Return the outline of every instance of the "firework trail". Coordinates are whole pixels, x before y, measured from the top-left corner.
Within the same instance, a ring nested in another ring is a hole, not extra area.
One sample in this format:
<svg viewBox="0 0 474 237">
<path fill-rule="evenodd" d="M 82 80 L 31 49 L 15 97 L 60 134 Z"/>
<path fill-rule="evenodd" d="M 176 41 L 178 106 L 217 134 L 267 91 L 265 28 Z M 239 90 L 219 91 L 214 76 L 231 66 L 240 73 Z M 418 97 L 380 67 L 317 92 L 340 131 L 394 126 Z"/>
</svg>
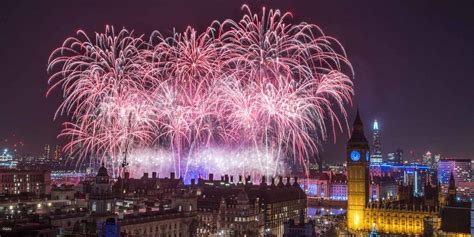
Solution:
<svg viewBox="0 0 474 237">
<path fill-rule="evenodd" d="M 60 135 L 71 139 L 65 147 L 68 151 L 110 163 L 117 176 L 121 171 L 120 163 L 131 162 L 131 166 L 157 164 L 163 167 L 168 166 L 180 176 L 186 176 L 206 167 L 214 172 L 238 170 L 239 174 L 276 174 L 283 161 L 292 159 L 306 167 L 307 161 L 318 153 L 318 146 L 326 140 L 328 131 L 347 128 L 347 116 L 345 105 L 350 103 L 354 92 L 351 78 L 353 72 L 342 45 L 335 39 L 325 35 L 316 25 L 305 23 L 291 24 L 291 13 L 263 9 L 261 14 L 255 14 L 244 4 L 245 15 L 238 21 L 228 20 L 212 23 L 202 34 L 190 27 L 166 37 L 157 31 L 153 32 L 148 43 L 125 28 L 116 34 L 113 27 L 106 27 L 105 33 L 96 33 L 93 41 L 83 32 L 79 30 L 77 38 L 67 38 L 62 46 L 52 52 L 48 66 L 50 87 L 47 94 L 60 87 L 64 99 L 54 116 L 65 115 L 70 118 Z M 160 152 L 156 159 L 172 162 L 172 165 L 150 160 L 141 150 Z M 224 147 L 233 158 L 223 152 Z"/>
</svg>

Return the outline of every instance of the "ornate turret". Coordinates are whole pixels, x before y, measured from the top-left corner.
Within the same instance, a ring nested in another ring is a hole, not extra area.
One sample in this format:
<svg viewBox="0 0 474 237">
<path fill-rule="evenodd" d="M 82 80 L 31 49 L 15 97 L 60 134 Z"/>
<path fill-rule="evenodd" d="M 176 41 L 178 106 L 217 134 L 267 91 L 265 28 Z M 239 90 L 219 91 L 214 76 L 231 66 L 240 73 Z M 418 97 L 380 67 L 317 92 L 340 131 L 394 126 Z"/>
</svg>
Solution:
<svg viewBox="0 0 474 237">
<path fill-rule="evenodd" d="M 456 199 L 456 189 L 454 177 L 452 171 L 450 177 L 449 181 L 448 192 L 448 197 L 447 199 L 448 205 L 453 205 L 455 203 Z"/>
</svg>

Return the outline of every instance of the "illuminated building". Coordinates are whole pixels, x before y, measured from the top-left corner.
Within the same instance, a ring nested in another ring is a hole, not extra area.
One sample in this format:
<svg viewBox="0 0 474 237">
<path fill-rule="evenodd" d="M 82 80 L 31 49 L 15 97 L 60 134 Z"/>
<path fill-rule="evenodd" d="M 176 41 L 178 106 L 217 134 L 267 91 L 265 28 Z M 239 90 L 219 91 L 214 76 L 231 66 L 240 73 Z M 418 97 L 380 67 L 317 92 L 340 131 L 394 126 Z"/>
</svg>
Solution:
<svg viewBox="0 0 474 237">
<path fill-rule="evenodd" d="M 377 121 L 375 119 L 373 126 L 373 149 L 370 156 L 370 163 L 375 164 L 379 164 L 383 162 L 383 157 L 381 147 L 380 134 L 379 125 Z"/>
<path fill-rule="evenodd" d="M 118 220 L 121 235 L 114 235 L 117 236 L 129 237 L 148 236 L 195 236 L 196 230 L 196 212 L 187 205 L 180 210 L 176 207 L 168 211 L 139 213 L 126 215 L 121 219 Z"/>
<path fill-rule="evenodd" d="M 126 172 L 123 178 L 119 177 L 113 186 L 113 192 L 117 195 L 122 195 L 127 196 L 127 195 L 143 197 L 155 197 L 159 195 L 163 195 L 168 193 L 172 193 L 184 187 L 183 178 L 176 178 L 174 172 L 171 172 L 169 177 L 164 177 L 160 178 L 156 172 L 152 172 L 151 178 L 148 173 L 144 173 L 142 177 L 137 179 L 130 177 L 130 173 Z"/>
<path fill-rule="evenodd" d="M 390 164 L 399 165 L 403 163 L 403 150 L 399 148 L 394 152 L 391 152 L 387 154 L 387 164 Z"/>
<path fill-rule="evenodd" d="M 158 179 L 155 172 L 150 179 L 146 172 L 141 179 L 130 179 L 128 173 L 125 173 L 125 177 L 114 184 L 111 179 L 106 168 L 102 165 L 99 169 L 94 181 L 89 188 L 89 197 L 88 204 L 90 213 L 88 222 L 93 223 L 95 227 L 88 230 L 89 232 L 98 234 L 98 236 L 161 236 L 164 234 L 167 236 L 191 236 L 191 233 L 196 233 L 197 219 L 197 197 L 191 189 L 184 189 L 181 179 L 170 178 Z M 128 193 L 132 199 L 131 205 L 127 207 L 123 204 L 128 201 Z M 152 208 L 157 204 L 156 208 Z"/>
<path fill-rule="evenodd" d="M 439 160 L 441 159 L 441 155 L 439 154 L 435 154 L 437 155 L 434 155 L 433 159 L 433 163 L 431 168 L 433 169 L 437 169 L 438 167 Z"/>
<path fill-rule="evenodd" d="M 17 160 L 15 160 L 12 154 L 9 150 L 5 148 L 0 154 L 0 168 L 16 168 L 18 163 Z"/>
<path fill-rule="evenodd" d="M 396 181 L 391 177 L 387 176 L 379 177 L 381 176 L 375 176 L 371 178 L 370 191 L 370 196 L 371 200 L 375 201 L 384 200 L 392 200 L 396 198 L 397 197 L 398 189 L 397 191 L 398 186 Z"/>
<path fill-rule="evenodd" d="M 317 203 L 325 199 L 335 201 L 347 201 L 348 197 L 347 190 L 348 190 L 347 181 L 347 176 L 343 174 L 334 174 L 331 172 L 324 172 L 326 173 L 312 174 L 310 173 L 309 177 L 303 178 L 302 182 L 302 187 L 308 198 L 309 203 Z M 394 178 L 387 176 L 371 176 L 370 179 L 369 194 L 369 198 L 375 200 L 387 200 L 392 199 L 397 196 L 397 183 Z"/>
<path fill-rule="evenodd" d="M 387 153 L 387 156 L 386 163 L 391 164 L 396 163 L 394 162 L 396 158 L 395 159 L 395 154 L 394 152 L 391 152 Z"/>
<path fill-rule="evenodd" d="M 431 167 L 432 169 L 436 169 L 439 161 L 441 159 L 441 155 L 439 154 L 433 154 L 429 151 L 426 152 L 426 153 L 422 155 L 422 164 Z"/>
<path fill-rule="evenodd" d="M 221 236 L 282 236 L 284 232 L 284 223 L 293 218 L 298 225 L 302 216 L 306 217 L 306 211 L 307 203 L 306 196 L 295 177 L 292 184 L 290 177 L 286 177 L 286 183 L 281 175 L 276 181 L 273 177 L 270 184 L 267 183 L 265 175 L 261 180 L 260 184 L 252 184 L 250 176 L 243 180 L 240 176 L 238 182 L 234 183 L 232 177 L 224 176 L 219 180 L 214 180 L 213 175 L 211 173 L 206 181 L 200 177 L 197 187 L 201 196 L 198 203 L 198 209 L 204 212 L 197 213 L 200 217 L 200 223 L 209 223 L 210 227 L 199 225 L 202 232 L 211 234 L 206 236 Z M 243 209 L 239 212 L 236 208 L 239 201 Z M 218 235 L 212 234 L 218 232 Z"/>
<path fill-rule="evenodd" d="M 383 174 L 383 169 L 381 165 L 382 164 L 373 164 L 369 165 L 369 171 L 370 177 L 378 176 L 382 176 Z"/>
<path fill-rule="evenodd" d="M 443 191 L 446 192 L 448 187 L 449 180 L 452 173 L 459 193 L 459 197 L 465 199 L 469 199 L 474 198 L 474 186 L 472 183 L 472 174 L 471 161 L 468 159 L 462 159 L 444 158 L 439 160 L 438 165 L 438 180 L 441 182 Z"/>
<path fill-rule="evenodd" d="M 56 145 L 54 153 L 54 160 L 58 161 L 62 159 L 62 155 L 61 148 L 62 150 L 61 146 L 57 145 Z"/>
<path fill-rule="evenodd" d="M 302 188 L 305 192 L 308 198 L 309 202 L 311 202 L 315 199 L 320 199 L 343 200 L 343 201 L 347 200 L 347 175 L 338 173 L 334 174 L 331 170 L 331 172 L 317 173 L 310 173 L 309 176 L 302 179 L 301 184 Z"/>
<path fill-rule="evenodd" d="M 438 200 L 437 189 L 428 184 L 426 185 L 425 190 L 428 194 L 421 198 L 413 196 L 413 188 L 409 187 L 405 188 L 406 196 L 404 190 L 400 190 L 398 194 L 398 200 L 394 201 L 369 201 L 369 186 L 370 182 L 369 175 L 369 146 L 364 134 L 363 124 L 358 111 L 357 113 L 351 137 L 347 145 L 348 189 L 347 227 L 350 232 L 354 234 L 367 234 L 376 226 L 378 232 L 391 234 L 420 235 L 424 233 L 424 219 L 428 217 L 436 216 L 438 212 Z"/>
<path fill-rule="evenodd" d="M 435 231 L 436 236 L 445 237 L 466 237 L 471 236 L 471 230 L 470 225 L 472 220 L 471 213 L 471 202 L 465 202 L 457 199 L 456 187 L 455 182 L 453 175 L 450 175 L 448 190 L 448 194 L 446 200 L 445 206 L 443 208 L 440 213 L 441 225 L 439 230 Z"/>
<path fill-rule="evenodd" d="M 89 197 L 89 209 L 92 215 L 101 215 L 110 214 L 114 213 L 115 209 L 115 204 L 113 195 L 109 176 L 106 168 L 102 165 L 99 169 L 91 190 Z"/>
<path fill-rule="evenodd" d="M 331 176 L 331 179 L 330 196 L 332 200 L 347 200 L 347 176 L 342 174 L 336 174 Z"/>
<path fill-rule="evenodd" d="M 133 213 L 123 215 L 119 215 L 117 222 L 118 222 L 120 230 L 120 236 L 128 237 L 137 236 L 196 236 L 198 224 L 197 219 L 197 197 L 192 189 L 177 188 L 173 188 L 173 193 L 167 193 L 166 197 L 161 197 L 157 210 L 149 210 L 153 208 L 147 206 L 144 211 L 134 209 Z M 147 202 L 156 199 L 146 198 Z"/>
<path fill-rule="evenodd" d="M 201 179 L 197 184 L 201 194 L 198 199 L 198 228 L 197 235 L 202 237 L 207 236 L 263 236 L 264 230 L 264 218 L 262 209 L 260 207 L 259 198 L 254 196 L 249 196 L 248 192 L 249 184 L 243 184 L 241 175 L 238 184 L 231 183 L 229 179 L 224 179 L 224 183 L 215 183 L 215 184 L 210 180 L 205 181 Z"/>
<path fill-rule="evenodd" d="M 346 174 L 346 164 L 336 164 L 334 165 L 329 165 L 328 168 L 332 173 L 339 174 Z"/>
<path fill-rule="evenodd" d="M 379 176 L 381 177 L 385 176 L 389 176 L 393 178 L 396 182 L 404 185 L 413 184 L 414 193 L 418 196 L 423 196 L 423 186 L 425 182 L 431 181 L 431 183 L 436 183 L 436 177 L 431 177 L 430 167 L 422 165 L 412 164 L 394 165 L 396 164 L 379 164 L 373 165 L 371 164 L 369 169 L 371 177 L 375 177 Z"/>
<path fill-rule="evenodd" d="M 457 188 L 457 192 L 460 199 L 474 201 L 474 182 L 472 181 L 461 181 L 456 184 Z"/>
<path fill-rule="evenodd" d="M 48 144 L 47 143 L 44 147 L 44 153 L 43 155 L 46 161 L 47 159 L 49 162 L 50 158 L 50 145 Z"/>
<path fill-rule="evenodd" d="M 471 201 L 471 219 L 470 223 L 471 229 L 471 236 L 474 236 L 474 202 Z"/>
<path fill-rule="evenodd" d="M 472 180 L 472 175 L 471 160 L 467 159 L 461 159 L 445 158 L 439 160 L 438 165 L 438 178 L 442 184 L 448 184 L 451 173 L 453 173 L 456 184 L 459 182 L 468 182 Z"/>
<path fill-rule="evenodd" d="M 290 219 L 299 220 L 301 215 L 306 216 L 307 201 L 306 196 L 295 178 L 293 184 L 290 183 L 290 179 L 288 176 L 284 185 L 283 178 L 280 176 L 278 185 L 272 180 L 271 185 L 264 185 L 266 184 L 265 180 L 260 184 L 258 189 L 252 188 L 248 190 L 250 196 L 258 197 L 263 212 L 264 220 L 264 230 L 266 235 L 281 236 L 283 233 L 284 223 Z"/>
<path fill-rule="evenodd" d="M 426 153 L 422 155 L 422 164 L 427 166 L 431 167 L 433 163 L 433 157 L 431 152 L 429 151 L 426 152 Z"/>
<path fill-rule="evenodd" d="M 331 196 L 330 189 L 331 185 L 331 177 L 332 177 L 331 173 L 322 173 L 310 172 L 309 176 L 301 180 L 302 188 L 306 193 L 309 199 L 314 198 L 318 198 L 329 199 Z"/>
<path fill-rule="evenodd" d="M 423 196 L 423 185 L 428 179 L 427 178 L 428 170 L 420 170 L 417 169 L 413 170 L 404 170 L 403 177 L 403 185 L 409 185 L 413 186 L 413 192 L 415 196 L 420 197 L 418 196 Z"/>
<path fill-rule="evenodd" d="M 371 158 L 369 152 L 369 146 L 363 130 L 363 124 L 358 111 L 355 120 L 351 137 L 347 145 L 347 161 L 348 189 L 347 227 L 353 231 L 364 230 L 364 211 L 369 202 L 369 159 Z"/>
<path fill-rule="evenodd" d="M 23 193 L 46 194 L 50 194 L 51 190 L 51 175 L 50 171 L 44 170 L 27 170 L 5 169 L 0 169 L 0 194 L 19 194 Z"/>
</svg>

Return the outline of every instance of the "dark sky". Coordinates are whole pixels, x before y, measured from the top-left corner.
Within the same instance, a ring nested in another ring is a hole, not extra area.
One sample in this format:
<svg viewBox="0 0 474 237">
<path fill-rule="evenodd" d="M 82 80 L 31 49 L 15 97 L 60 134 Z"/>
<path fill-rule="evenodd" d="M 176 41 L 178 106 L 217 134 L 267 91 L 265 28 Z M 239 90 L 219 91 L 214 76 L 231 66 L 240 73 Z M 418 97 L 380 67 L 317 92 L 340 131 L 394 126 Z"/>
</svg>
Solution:
<svg viewBox="0 0 474 237">
<path fill-rule="evenodd" d="M 385 153 L 400 147 L 407 151 L 412 150 L 419 153 L 428 150 L 448 156 L 474 158 L 474 18 L 474 1 L 378 1 L 249 1 L 245 2 L 231 1 L 122 1 L 28 1 L 12 0 L 2 2 L 0 9 L 0 102 L 0 137 L 21 140 L 25 143 L 24 151 L 39 153 L 45 143 L 55 144 L 61 141 L 55 140 L 60 128 L 60 121 L 53 121 L 54 112 L 59 103 L 59 92 L 49 98 L 45 98 L 47 83 L 46 65 L 50 52 L 61 44 L 66 37 L 73 36 L 78 28 L 90 33 L 103 30 L 106 24 L 133 29 L 139 34 L 147 35 L 156 29 L 168 34 L 175 27 L 180 31 L 188 25 L 201 29 L 215 19 L 240 18 L 242 14 L 240 7 L 242 3 L 249 3 L 255 10 L 265 6 L 293 12 L 295 22 L 304 21 L 319 25 L 327 35 L 333 36 L 340 40 L 346 49 L 355 70 L 356 95 L 350 122 L 354 114 L 356 105 L 360 107 L 362 117 L 366 124 L 366 134 L 371 121 L 378 119 L 382 130 L 382 147 Z M 330 161 L 343 161 L 347 133 L 337 136 L 337 144 L 324 144 L 323 159 Z"/>
</svg>

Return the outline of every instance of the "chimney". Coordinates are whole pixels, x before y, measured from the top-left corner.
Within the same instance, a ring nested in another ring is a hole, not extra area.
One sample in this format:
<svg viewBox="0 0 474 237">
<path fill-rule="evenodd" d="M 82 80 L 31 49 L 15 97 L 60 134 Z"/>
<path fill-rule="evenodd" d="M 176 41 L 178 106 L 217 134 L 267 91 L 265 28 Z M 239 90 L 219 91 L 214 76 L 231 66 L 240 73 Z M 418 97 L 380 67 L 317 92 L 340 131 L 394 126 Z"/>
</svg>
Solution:
<svg viewBox="0 0 474 237">
<path fill-rule="evenodd" d="M 172 172 L 170 174 L 170 179 L 175 179 L 175 174 L 176 173 Z"/>
<path fill-rule="evenodd" d="M 213 181 L 213 177 L 214 177 L 212 173 L 208 173 L 210 174 L 208 176 L 210 177 L 208 177 L 209 181 Z"/>
<path fill-rule="evenodd" d="M 225 183 L 229 183 L 229 175 L 226 174 L 224 177 L 224 179 Z"/>
<path fill-rule="evenodd" d="M 224 176 L 221 176 L 221 182 L 224 182 Z"/>
<path fill-rule="evenodd" d="M 251 180 L 251 176 L 250 175 L 246 176 L 248 177 L 248 183 L 251 184 L 252 183 Z"/>
<path fill-rule="evenodd" d="M 266 181 L 266 177 L 267 176 L 263 175 L 261 181 L 261 185 L 267 186 L 265 185 L 267 185 Z"/>
<path fill-rule="evenodd" d="M 242 177 L 243 179 L 242 175 L 239 175 L 239 183 L 242 183 Z"/>
<path fill-rule="evenodd" d="M 284 186 L 283 183 L 283 177 L 281 176 L 279 176 L 279 182 L 278 186 L 280 187 Z"/>
<path fill-rule="evenodd" d="M 152 172 L 152 178 L 155 179 L 157 178 L 157 173 L 156 172 Z"/>
<path fill-rule="evenodd" d="M 233 176 L 230 176 L 230 183 L 234 183 L 234 179 Z"/>
<path fill-rule="evenodd" d="M 275 186 L 275 180 L 273 176 L 271 179 L 271 186 Z"/>
<path fill-rule="evenodd" d="M 299 185 L 297 181 L 297 177 L 295 175 L 294 180 L 293 186 L 295 187 L 299 187 Z"/>
<path fill-rule="evenodd" d="M 148 173 L 145 172 L 143 175 L 144 180 L 145 179 L 148 179 Z"/>
<path fill-rule="evenodd" d="M 129 179 L 130 177 L 130 173 L 129 172 L 125 172 L 125 176 L 124 174 L 125 178 L 125 179 Z"/>
<path fill-rule="evenodd" d="M 290 178 L 288 175 L 287 177 L 286 180 L 287 178 L 286 185 L 286 186 L 290 186 Z"/>
</svg>

